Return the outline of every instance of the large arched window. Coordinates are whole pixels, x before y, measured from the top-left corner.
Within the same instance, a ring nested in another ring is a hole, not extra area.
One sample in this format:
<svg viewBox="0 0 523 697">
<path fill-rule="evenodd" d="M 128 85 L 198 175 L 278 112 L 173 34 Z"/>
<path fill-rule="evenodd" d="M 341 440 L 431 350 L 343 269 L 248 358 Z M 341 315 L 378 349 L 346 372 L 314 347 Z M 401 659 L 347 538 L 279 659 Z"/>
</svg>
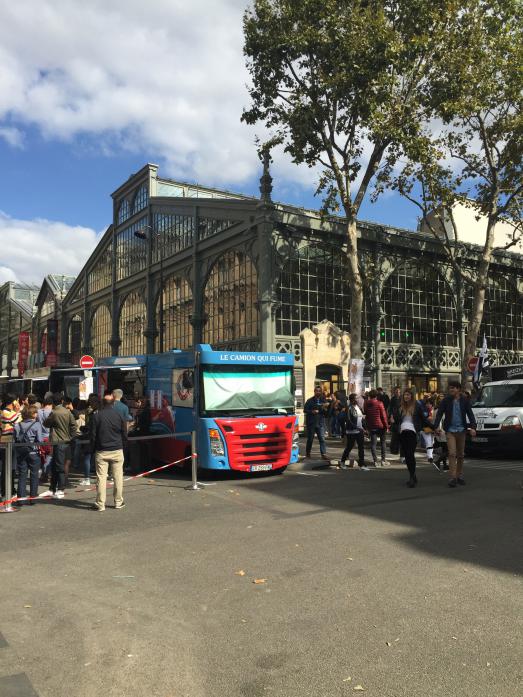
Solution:
<svg viewBox="0 0 523 697">
<path fill-rule="evenodd" d="M 144 333 L 146 326 L 146 307 L 141 294 L 137 291 L 133 291 L 127 295 L 121 307 L 119 323 L 119 333 L 121 342 L 119 352 L 121 356 L 140 354 L 146 353 L 146 340 Z"/>
<path fill-rule="evenodd" d="M 478 337 L 478 345 L 482 343 L 484 333 L 487 339 L 488 346 L 493 349 L 512 351 L 523 351 L 523 305 L 522 298 L 515 285 L 503 276 L 496 275 L 490 278 L 486 293 L 483 318 Z M 467 293 L 465 306 L 467 320 L 472 306 L 473 290 L 470 286 Z"/>
<path fill-rule="evenodd" d="M 410 262 L 396 268 L 385 282 L 382 297 L 382 305 L 384 313 L 382 335 L 386 342 L 417 344 L 432 346 L 457 346 L 458 340 L 456 325 L 456 314 L 450 288 L 445 280 L 436 270 L 426 263 L 415 264 Z"/>
<path fill-rule="evenodd" d="M 216 344 L 249 338 L 254 338 L 258 336 L 258 310 L 256 305 L 258 288 L 257 271 L 250 257 L 242 252 L 228 251 L 217 259 L 211 269 L 205 286 L 204 295 L 207 320 L 203 332 L 203 339 L 205 343 Z"/>
<path fill-rule="evenodd" d="M 277 334 L 287 336 L 298 336 L 303 329 L 311 327 L 326 319 L 345 331 L 350 332 L 350 315 L 351 293 L 347 270 L 347 257 L 341 248 L 319 243 L 311 243 L 310 245 L 300 248 L 286 263 L 280 277 L 279 294 L 280 305 L 276 317 Z M 362 337 L 367 340 L 370 335 L 365 304 L 362 325 Z"/>
<path fill-rule="evenodd" d="M 111 355 L 111 350 L 109 342 L 111 338 L 112 328 L 111 315 L 106 305 L 102 304 L 97 308 L 92 317 L 91 322 L 91 344 L 93 353 L 95 358 L 99 358 L 106 357 Z"/>
<path fill-rule="evenodd" d="M 192 326 L 190 320 L 193 309 L 192 293 L 188 282 L 184 279 L 172 276 L 165 280 L 163 287 L 163 315 L 164 335 L 163 350 L 167 351 L 173 349 L 185 349 L 192 345 Z M 160 316 L 160 298 L 158 298 L 156 309 L 156 321 L 158 329 L 162 320 Z M 155 343 L 155 351 L 160 351 L 159 335 L 157 335 Z"/>
<path fill-rule="evenodd" d="M 91 294 L 103 289 L 111 285 L 112 279 L 112 251 L 113 247 L 111 241 L 105 248 L 101 249 L 97 260 L 89 271 L 88 274 L 88 293 Z"/>
<path fill-rule="evenodd" d="M 78 364 L 81 357 L 82 343 L 82 334 L 83 324 L 82 317 L 77 314 L 71 320 L 69 324 L 68 341 L 68 351 L 71 356 L 71 363 L 75 365 Z"/>
<path fill-rule="evenodd" d="M 129 218 L 131 213 L 129 201 L 123 198 L 119 205 L 117 218 L 118 224 L 125 222 Z"/>
<path fill-rule="evenodd" d="M 135 214 L 140 211 L 147 207 L 148 203 L 148 193 L 147 186 L 144 184 L 138 189 L 135 195 L 133 202 L 133 208 L 132 213 Z"/>
</svg>

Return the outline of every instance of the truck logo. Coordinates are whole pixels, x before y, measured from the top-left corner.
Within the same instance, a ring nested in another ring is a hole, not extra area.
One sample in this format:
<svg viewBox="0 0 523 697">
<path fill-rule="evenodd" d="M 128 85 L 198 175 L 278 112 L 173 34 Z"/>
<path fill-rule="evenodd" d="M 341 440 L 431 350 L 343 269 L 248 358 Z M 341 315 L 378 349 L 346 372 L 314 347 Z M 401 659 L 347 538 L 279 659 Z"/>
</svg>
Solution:
<svg viewBox="0 0 523 697">
<path fill-rule="evenodd" d="M 267 429 L 267 425 L 265 423 L 261 422 L 254 427 L 261 432 Z"/>
</svg>

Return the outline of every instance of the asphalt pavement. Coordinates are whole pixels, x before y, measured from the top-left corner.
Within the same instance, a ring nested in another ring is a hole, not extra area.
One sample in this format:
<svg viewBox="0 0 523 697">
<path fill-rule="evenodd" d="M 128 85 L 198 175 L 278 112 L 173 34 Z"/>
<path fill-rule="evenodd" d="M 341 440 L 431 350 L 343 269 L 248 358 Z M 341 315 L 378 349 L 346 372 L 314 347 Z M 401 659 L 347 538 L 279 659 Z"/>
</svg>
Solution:
<svg viewBox="0 0 523 697">
<path fill-rule="evenodd" d="M 467 486 L 450 491 L 443 476 L 424 463 L 419 467 L 419 488 L 405 488 L 406 472 L 400 464 L 367 472 L 329 468 L 250 477 L 204 477 L 201 491 L 186 491 L 187 479 L 179 473 L 126 484 L 124 510 L 91 511 L 94 493 L 68 490 L 64 501 L 48 500 L 0 518 L 0 697 L 266 697 L 335 697 L 361 693 L 376 697 L 515 697 L 523 691 L 522 495 L 523 464 L 518 461 L 473 460 L 466 463 Z M 340 445 L 330 441 L 329 450 L 335 460 Z"/>
</svg>

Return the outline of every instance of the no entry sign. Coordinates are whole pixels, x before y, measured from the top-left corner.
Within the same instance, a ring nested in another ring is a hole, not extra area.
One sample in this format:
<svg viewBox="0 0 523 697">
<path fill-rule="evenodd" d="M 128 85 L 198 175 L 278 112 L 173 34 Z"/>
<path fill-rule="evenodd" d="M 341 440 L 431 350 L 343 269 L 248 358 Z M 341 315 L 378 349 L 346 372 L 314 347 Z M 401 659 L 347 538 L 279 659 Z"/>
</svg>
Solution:
<svg viewBox="0 0 523 697">
<path fill-rule="evenodd" d="M 479 359 L 478 357 L 471 357 L 468 362 L 467 366 L 470 373 L 474 373 L 477 364 Z"/>
<path fill-rule="evenodd" d="M 80 367 L 81 368 L 86 369 L 90 369 L 94 368 L 95 364 L 95 361 L 93 357 L 88 355 L 83 355 L 85 356 L 82 356 L 79 363 Z"/>
</svg>

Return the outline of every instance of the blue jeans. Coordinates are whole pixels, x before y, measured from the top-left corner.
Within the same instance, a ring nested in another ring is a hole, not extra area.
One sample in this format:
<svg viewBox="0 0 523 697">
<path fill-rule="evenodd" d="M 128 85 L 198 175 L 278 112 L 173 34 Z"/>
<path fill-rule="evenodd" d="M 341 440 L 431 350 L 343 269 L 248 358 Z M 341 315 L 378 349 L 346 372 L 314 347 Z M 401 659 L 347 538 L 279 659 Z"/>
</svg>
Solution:
<svg viewBox="0 0 523 697">
<path fill-rule="evenodd" d="M 340 434 L 340 429 L 339 427 L 338 414 L 331 416 L 330 421 L 330 435 L 333 436 L 339 436 Z"/>
<path fill-rule="evenodd" d="M 92 467 L 94 463 L 94 454 L 85 452 L 87 453 L 83 453 L 83 473 L 85 479 L 89 479 L 91 474 Z"/>
<path fill-rule="evenodd" d="M 314 435 L 317 435 L 319 443 L 320 449 L 320 453 L 324 456 L 326 453 L 326 448 L 324 432 L 324 425 L 320 426 L 307 426 L 307 431 L 306 454 L 309 456 L 314 438 Z"/>
<path fill-rule="evenodd" d="M 41 462 L 40 455 L 36 452 L 30 452 L 25 455 L 19 453 L 16 467 L 18 479 L 17 497 L 22 498 L 26 498 L 26 486 L 28 469 L 30 473 L 30 496 L 35 497 L 38 495 L 39 473 Z"/>
</svg>

